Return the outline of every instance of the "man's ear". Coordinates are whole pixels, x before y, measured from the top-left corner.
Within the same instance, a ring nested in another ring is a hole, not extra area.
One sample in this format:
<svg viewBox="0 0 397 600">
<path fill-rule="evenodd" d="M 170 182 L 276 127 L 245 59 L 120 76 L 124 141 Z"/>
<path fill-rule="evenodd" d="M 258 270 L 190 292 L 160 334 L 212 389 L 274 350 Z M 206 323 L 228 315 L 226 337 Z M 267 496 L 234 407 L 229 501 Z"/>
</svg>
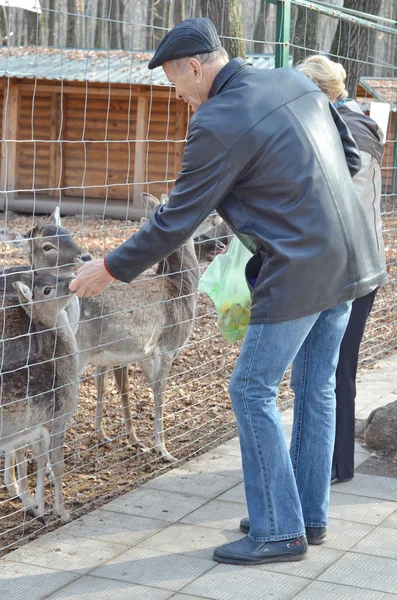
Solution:
<svg viewBox="0 0 397 600">
<path fill-rule="evenodd" d="M 193 72 L 195 80 L 196 83 L 200 83 L 202 81 L 203 77 L 203 67 L 200 61 L 193 57 L 189 59 L 188 63 Z"/>
</svg>

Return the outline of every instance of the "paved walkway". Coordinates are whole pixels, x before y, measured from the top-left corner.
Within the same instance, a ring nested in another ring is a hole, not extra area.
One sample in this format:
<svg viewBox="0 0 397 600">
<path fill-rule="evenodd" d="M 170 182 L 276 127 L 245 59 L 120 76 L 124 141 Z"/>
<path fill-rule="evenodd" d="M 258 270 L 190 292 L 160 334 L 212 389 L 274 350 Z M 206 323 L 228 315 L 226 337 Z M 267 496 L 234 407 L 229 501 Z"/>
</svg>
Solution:
<svg viewBox="0 0 397 600">
<path fill-rule="evenodd" d="M 167 600 L 196 600 L 200 598 L 219 600 L 299 600 L 397 600 L 397 479 L 357 474 L 353 481 L 332 487 L 328 543 L 320 547 L 310 547 L 308 558 L 302 562 L 253 567 L 242 567 L 217 564 L 211 560 L 213 546 L 240 538 L 237 528 L 240 518 L 246 514 L 238 443 L 234 438 L 215 450 L 161 476 L 84 517 L 9 554 L 0 564 L 0 600 Z M 373 408 L 397 398 L 397 354 L 360 376 L 358 399 L 358 417 L 365 418 Z M 287 437 L 291 428 L 292 412 L 288 409 L 283 415 Z M 357 447 L 357 464 L 364 462 L 369 454 Z"/>
</svg>

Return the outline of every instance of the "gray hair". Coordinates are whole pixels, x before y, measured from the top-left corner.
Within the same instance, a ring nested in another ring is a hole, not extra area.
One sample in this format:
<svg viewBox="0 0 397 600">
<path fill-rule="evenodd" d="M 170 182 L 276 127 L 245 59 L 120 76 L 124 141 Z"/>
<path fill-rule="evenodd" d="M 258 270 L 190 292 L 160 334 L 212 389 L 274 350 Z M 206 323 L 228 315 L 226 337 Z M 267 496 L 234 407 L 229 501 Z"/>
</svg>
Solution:
<svg viewBox="0 0 397 600">
<path fill-rule="evenodd" d="M 178 59 L 172 61 L 180 72 L 184 70 L 188 62 L 191 58 L 195 58 L 202 64 L 211 64 L 220 60 L 228 60 L 229 56 L 226 50 L 222 47 L 217 50 L 211 52 L 198 54 L 191 56 Z"/>
</svg>

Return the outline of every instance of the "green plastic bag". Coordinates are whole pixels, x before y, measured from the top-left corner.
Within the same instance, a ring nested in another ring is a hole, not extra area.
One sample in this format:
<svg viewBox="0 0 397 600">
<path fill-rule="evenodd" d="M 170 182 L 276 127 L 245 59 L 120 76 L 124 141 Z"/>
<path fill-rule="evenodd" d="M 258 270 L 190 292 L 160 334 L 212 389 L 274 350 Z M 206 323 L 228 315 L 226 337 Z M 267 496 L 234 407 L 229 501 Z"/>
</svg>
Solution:
<svg viewBox="0 0 397 600">
<path fill-rule="evenodd" d="M 208 294 L 216 307 L 218 324 L 221 332 L 225 339 L 230 343 L 243 339 L 249 325 L 251 304 L 251 294 L 247 285 L 245 275 L 245 268 L 248 261 L 252 256 L 251 252 L 234 236 L 229 246 L 227 253 L 216 256 L 203 275 L 199 283 L 199 290 Z"/>
</svg>

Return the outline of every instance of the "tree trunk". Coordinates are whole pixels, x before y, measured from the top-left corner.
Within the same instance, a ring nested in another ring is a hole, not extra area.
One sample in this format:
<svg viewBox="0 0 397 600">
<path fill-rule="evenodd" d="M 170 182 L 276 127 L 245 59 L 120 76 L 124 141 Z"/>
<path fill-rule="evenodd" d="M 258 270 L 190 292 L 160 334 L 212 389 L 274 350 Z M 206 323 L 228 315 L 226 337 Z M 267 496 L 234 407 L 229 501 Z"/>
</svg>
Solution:
<svg viewBox="0 0 397 600">
<path fill-rule="evenodd" d="M 169 0 L 149 0 L 147 18 L 147 24 L 153 27 L 148 27 L 147 34 L 147 45 L 148 49 L 156 49 L 167 31 L 163 28 L 170 29 L 171 3 Z"/>
<path fill-rule="evenodd" d="M 56 37 L 55 32 L 55 18 L 56 0 L 49 0 L 49 4 L 48 6 L 49 10 L 48 15 L 48 46 L 50 47 L 54 47 L 55 45 L 55 41 Z"/>
<path fill-rule="evenodd" d="M 355 97 L 360 77 L 371 73 L 371 67 L 366 64 L 368 58 L 369 50 L 374 39 L 372 29 L 345 21 L 340 21 L 335 34 L 331 49 L 332 58 L 341 62 L 346 70 L 347 76 L 346 87 L 350 96 Z M 344 0 L 344 7 L 377 15 L 381 5 L 381 0 Z"/>
<path fill-rule="evenodd" d="M 77 26 L 75 14 L 76 14 L 76 4 L 75 0 L 67 0 L 67 33 L 66 46 L 69 48 L 74 48 L 77 46 L 76 41 L 76 26 Z"/>
<path fill-rule="evenodd" d="M 95 47 L 101 49 L 99 48 L 107 47 L 108 43 L 107 28 L 107 21 L 103 19 L 108 17 L 108 1 L 110 0 L 98 0 L 97 9 L 97 17 L 95 29 Z"/>
<path fill-rule="evenodd" d="M 109 18 L 110 16 L 109 24 L 110 32 L 109 47 L 112 49 L 116 49 L 120 48 L 119 29 L 119 0 L 110 0 L 111 4 L 110 5 L 110 13 Z"/>
<path fill-rule="evenodd" d="M 0 44 L 1 46 L 10 44 L 9 43 L 8 34 L 8 27 L 7 8 L 4 6 L 0 6 Z"/>
<path fill-rule="evenodd" d="M 43 29 L 40 17 L 40 15 L 31 11 L 25 11 L 26 15 L 27 33 L 27 45 L 40 45 L 42 42 L 42 31 Z"/>
<path fill-rule="evenodd" d="M 121 0 L 119 2 L 119 19 L 118 28 L 119 44 L 119 48 L 124 49 L 125 47 L 124 39 L 123 24 L 125 16 L 126 3 Z"/>
<path fill-rule="evenodd" d="M 175 25 L 187 18 L 186 15 L 186 11 L 185 0 L 174 0 L 173 24 L 174 25 Z"/>
<path fill-rule="evenodd" d="M 267 0 L 260 0 L 260 7 L 257 19 L 256 20 L 253 37 L 254 37 L 254 47 L 253 49 L 254 53 L 264 53 L 265 49 L 265 44 L 264 44 L 266 32 L 266 20 L 268 17 L 270 6 Z"/>
<path fill-rule="evenodd" d="M 316 53 L 318 46 L 319 20 L 319 12 L 310 10 L 302 7 L 297 8 L 297 16 L 295 24 L 293 39 L 294 50 L 293 51 L 293 60 L 295 65 L 302 61 L 310 54 Z"/>
<path fill-rule="evenodd" d="M 245 45 L 243 39 L 243 31 L 239 0 L 201 0 L 201 8 L 203 16 L 207 17 L 213 21 L 221 38 L 223 46 L 229 54 L 230 58 L 234 58 L 238 56 L 245 58 Z"/>
</svg>

